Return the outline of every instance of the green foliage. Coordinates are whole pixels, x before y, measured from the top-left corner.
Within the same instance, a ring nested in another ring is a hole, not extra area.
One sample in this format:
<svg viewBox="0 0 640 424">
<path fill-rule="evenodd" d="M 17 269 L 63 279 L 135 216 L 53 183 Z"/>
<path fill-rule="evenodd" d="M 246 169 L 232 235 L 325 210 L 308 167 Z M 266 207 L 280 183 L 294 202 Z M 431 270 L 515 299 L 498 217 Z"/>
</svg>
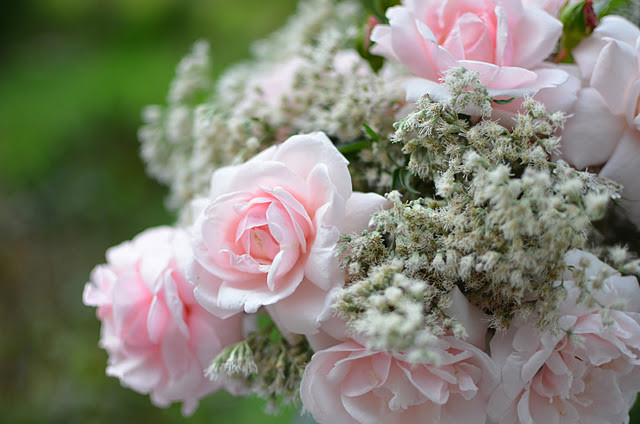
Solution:
<svg viewBox="0 0 640 424">
<path fill-rule="evenodd" d="M 374 16 L 381 22 L 387 23 L 387 20 L 385 14 L 387 9 L 394 6 L 402 4 L 400 0 L 362 0 L 362 3 L 366 11 L 370 13 Z"/>
</svg>

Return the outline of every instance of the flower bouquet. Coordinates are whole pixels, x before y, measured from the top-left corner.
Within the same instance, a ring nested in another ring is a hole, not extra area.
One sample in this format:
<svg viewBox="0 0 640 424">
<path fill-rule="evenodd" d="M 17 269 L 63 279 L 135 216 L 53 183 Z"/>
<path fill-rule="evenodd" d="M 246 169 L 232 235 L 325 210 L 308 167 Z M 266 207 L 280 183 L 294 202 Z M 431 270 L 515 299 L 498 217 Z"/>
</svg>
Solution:
<svg viewBox="0 0 640 424">
<path fill-rule="evenodd" d="M 102 325 L 100 345 L 109 354 L 107 372 L 160 407 L 181 401 L 184 415 L 192 414 L 201 398 L 217 390 L 265 398 L 270 410 L 293 402 L 321 423 L 626 423 L 640 387 L 640 54 L 640 7 L 633 1 L 451 0 L 306 1 L 282 29 L 255 45 L 252 59 L 227 71 L 216 83 L 210 80 L 209 45 L 199 41 L 179 65 L 165 105 L 146 107 L 139 136 L 148 173 L 170 187 L 168 206 L 179 212 L 175 226 L 152 228 L 107 251 L 107 264 L 96 266 L 84 290 L 83 303 L 95 307 Z"/>
</svg>

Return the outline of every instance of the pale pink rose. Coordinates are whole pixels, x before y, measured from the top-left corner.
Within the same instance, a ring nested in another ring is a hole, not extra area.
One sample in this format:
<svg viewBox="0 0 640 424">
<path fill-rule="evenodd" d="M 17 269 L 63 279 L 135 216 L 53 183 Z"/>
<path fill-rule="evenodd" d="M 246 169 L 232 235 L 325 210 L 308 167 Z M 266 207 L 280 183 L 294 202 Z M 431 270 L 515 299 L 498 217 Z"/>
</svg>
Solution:
<svg viewBox="0 0 640 424">
<path fill-rule="evenodd" d="M 301 385 L 301 395 L 304 406 L 319 423 L 412 423 L 416 422 L 451 423 L 476 423 L 484 422 L 486 404 L 489 396 L 499 381 L 499 374 L 496 367 L 484 351 L 488 317 L 470 304 L 458 288 L 454 287 L 451 293 L 451 306 L 445 311 L 448 316 L 456 318 L 465 328 L 469 337 L 464 341 L 451 336 L 439 337 L 430 347 L 431 351 L 442 358 L 439 364 L 407 362 L 405 355 L 367 350 L 364 346 L 366 339 L 358 334 L 348 334 L 346 323 L 334 316 L 322 323 L 318 334 L 307 337 L 312 347 L 316 352 L 306 370 Z"/>
<path fill-rule="evenodd" d="M 640 227 L 640 29 L 622 17 L 606 15 L 590 37 L 583 42 L 572 52 L 582 74 L 584 87 L 579 93 L 572 119 L 568 120 L 562 135 L 561 151 L 568 162 L 580 169 L 601 167 L 600 175 L 614 180 L 624 186 L 622 203 L 634 223 Z"/>
<path fill-rule="evenodd" d="M 348 341 L 315 353 L 305 371 L 301 384 L 301 397 L 304 407 L 320 423 L 364 423 L 368 424 L 421 423 L 438 423 L 476 424 L 485 422 L 487 402 L 499 379 L 498 370 L 487 354 L 471 344 L 451 336 L 444 336 L 433 343 L 432 351 L 441 357 L 438 365 L 427 363 L 407 363 L 403 355 L 369 351 L 356 341 Z"/>
<path fill-rule="evenodd" d="M 154 404 L 163 408 L 172 402 L 181 401 L 183 414 L 189 415 L 196 409 L 199 399 L 220 388 L 222 384 L 209 381 L 202 372 L 224 347 L 242 340 L 242 315 L 224 320 L 213 316 L 198 304 L 193 296 L 193 288 L 185 278 L 183 271 L 191 256 L 189 238 L 185 231 L 166 227 L 148 229 L 136 237 L 107 251 L 107 264 L 96 266 L 91 275 L 91 281 L 85 285 L 83 303 L 97 307 L 97 316 L 102 322 L 100 344 L 109 354 L 107 374 L 119 378 L 122 384 L 140 393 L 149 393 Z"/>
<path fill-rule="evenodd" d="M 389 25 L 378 25 L 373 29 L 371 39 L 377 43 L 372 48 L 373 52 L 404 64 L 418 78 L 410 81 L 407 87 L 407 100 L 415 100 L 426 94 L 439 91 L 438 82 L 447 69 L 460 66 L 479 73 L 481 82 L 487 86 L 491 96 L 501 98 L 521 98 L 525 95 L 533 95 L 546 88 L 551 92 L 544 97 L 548 110 L 559 110 L 570 106 L 575 97 L 576 86 L 567 83 L 571 78 L 563 69 L 544 61 L 554 50 L 562 31 L 562 23 L 540 8 L 523 6 L 520 0 L 404 0 L 402 6 L 388 8 L 386 15 L 389 19 Z M 506 105 L 507 110 L 515 107 Z"/>
<path fill-rule="evenodd" d="M 190 276 L 196 285 L 195 298 L 208 310 L 223 318 L 242 311 L 253 313 L 264 305 L 282 330 L 304 334 L 316 332 L 321 314 L 329 307 L 328 293 L 331 288 L 343 286 L 344 278 L 336 252 L 336 244 L 341 234 L 365 229 L 373 212 L 382 208 L 387 200 L 376 194 L 352 193 L 351 181 L 346 160 L 323 132 L 291 137 L 280 145 L 269 148 L 242 165 L 220 168 L 213 174 L 209 204 L 194 225 L 194 245 L 195 261 Z"/>
<path fill-rule="evenodd" d="M 555 335 L 539 332 L 535 327 L 536 317 L 516 317 L 505 333 L 495 335 L 491 342 L 491 355 L 502 371 L 502 382 L 491 398 L 489 404 L 489 416 L 499 424 L 521 423 L 604 424 L 629 422 L 628 412 L 635 400 L 640 387 L 640 310 L 640 289 L 636 277 L 623 277 L 589 253 L 573 250 L 564 257 L 567 264 L 581 269 L 580 261 L 585 259 L 590 261 L 585 273 L 587 278 L 593 278 L 601 272 L 606 272 L 609 277 L 605 280 L 603 289 L 593 294 L 601 304 L 608 307 L 623 301 L 626 305 L 620 310 L 611 310 L 612 325 L 604 326 L 597 306 L 589 308 L 576 302 L 579 292 L 573 284 L 571 272 L 567 274 L 561 283 L 568 289 L 568 299 L 559 306 L 561 315 L 560 324 L 565 333 Z"/>
</svg>

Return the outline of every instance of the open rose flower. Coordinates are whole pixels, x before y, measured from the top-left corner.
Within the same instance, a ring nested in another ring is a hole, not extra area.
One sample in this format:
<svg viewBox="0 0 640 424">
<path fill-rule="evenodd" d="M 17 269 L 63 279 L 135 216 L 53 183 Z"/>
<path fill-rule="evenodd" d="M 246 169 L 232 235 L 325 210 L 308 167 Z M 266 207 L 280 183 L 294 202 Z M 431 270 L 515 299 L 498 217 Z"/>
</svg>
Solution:
<svg viewBox="0 0 640 424">
<path fill-rule="evenodd" d="M 456 319 L 466 330 L 468 337 L 464 340 L 451 336 L 438 337 L 429 348 L 431 352 L 440 359 L 438 364 L 408 362 L 404 354 L 368 350 L 364 346 L 366 339 L 360 334 L 349 336 L 346 324 L 335 316 L 323 322 L 319 333 L 307 338 L 316 352 L 306 369 L 301 384 L 301 396 L 304 408 L 311 413 L 319 423 L 414 423 L 431 422 L 466 424 L 485 422 L 487 401 L 499 381 L 499 373 L 494 363 L 484 351 L 488 317 L 470 304 L 458 288 L 454 287 L 450 295 L 451 305 L 446 310 L 447 315 Z"/>
<path fill-rule="evenodd" d="M 599 303 L 609 308 L 621 302 L 626 303 L 623 309 L 610 311 L 610 323 L 605 325 L 598 307 L 589 307 L 576 303 L 580 291 L 573 285 L 571 272 L 566 274 L 563 283 L 568 290 L 568 299 L 559 307 L 561 315 L 560 324 L 565 333 L 557 334 L 539 333 L 535 326 L 535 319 L 516 317 L 507 332 L 495 335 L 491 342 L 492 357 L 502 370 L 502 382 L 490 399 L 489 414 L 498 424 L 533 423 L 591 424 L 629 423 L 628 412 L 634 402 L 640 386 L 640 290 L 636 277 L 623 277 L 589 253 L 573 250 L 564 257 L 567 264 L 582 270 L 583 261 L 589 261 L 584 273 L 588 280 L 607 272 L 603 289 L 594 293 Z"/>
<path fill-rule="evenodd" d="M 572 119 L 568 120 L 562 135 L 562 154 L 576 168 L 600 168 L 600 175 L 614 180 L 624 186 L 622 202 L 634 224 L 640 225 L 640 29 L 622 17 L 606 16 L 588 39 L 584 41 L 572 52 L 582 75 L 584 87 L 579 93 Z"/>
<path fill-rule="evenodd" d="M 428 93 L 437 93 L 443 89 L 437 85 L 444 72 L 453 67 L 462 67 L 478 73 L 481 81 L 489 90 L 490 95 L 501 98 L 522 97 L 526 94 L 533 95 L 544 88 L 553 88 L 540 97 L 549 110 L 564 110 L 572 105 L 578 86 L 572 82 L 569 74 L 558 67 L 543 61 L 554 51 L 562 30 L 562 23 L 540 8 L 523 6 L 520 0 L 404 0 L 403 5 L 389 8 L 386 14 L 390 24 L 376 26 L 373 30 L 371 39 L 377 43 L 372 47 L 372 52 L 404 64 L 417 78 L 410 80 L 407 89 L 407 100 L 415 100 Z"/>
<path fill-rule="evenodd" d="M 168 406 L 171 402 L 182 401 L 183 414 L 190 415 L 197 407 L 199 399 L 221 387 L 221 383 L 214 383 L 205 378 L 203 371 L 223 348 L 242 339 L 242 315 L 224 320 L 213 316 L 198 304 L 193 297 L 193 288 L 184 277 L 184 269 L 191 255 L 188 235 L 183 231 L 167 227 L 159 227 L 145 231 L 132 240 L 107 250 L 107 264 L 96 266 L 91 275 L 91 280 L 85 287 L 83 298 L 84 304 L 97 307 L 97 316 L 102 321 L 100 345 L 109 353 L 108 375 L 118 377 L 123 385 L 141 393 L 150 393 L 152 402 L 158 406 Z"/>
<path fill-rule="evenodd" d="M 384 424 L 434 422 L 464 424 L 476 424 L 485 420 L 487 400 L 499 380 L 499 374 L 493 362 L 486 353 L 469 343 L 451 336 L 445 336 L 434 342 L 432 349 L 441 358 L 438 365 L 426 363 L 407 363 L 402 355 L 370 351 L 356 341 L 348 341 L 315 353 L 305 371 L 301 384 L 301 396 L 304 407 L 320 423 L 349 423 Z"/>
<path fill-rule="evenodd" d="M 194 262 L 190 277 L 197 286 L 194 293 L 198 301 L 211 312 L 221 317 L 227 317 L 243 310 L 252 313 L 265 305 L 282 330 L 304 334 L 316 332 L 321 314 L 329 305 L 328 290 L 344 285 L 344 277 L 336 253 L 336 244 L 341 234 L 365 229 L 373 212 L 382 208 L 386 199 L 376 194 L 352 193 L 351 181 L 346 160 L 323 132 L 291 137 L 280 145 L 269 148 L 242 165 L 225 167 L 215 172 L 212 178 L 210 201 L 194 226 Z"/>
</svg>

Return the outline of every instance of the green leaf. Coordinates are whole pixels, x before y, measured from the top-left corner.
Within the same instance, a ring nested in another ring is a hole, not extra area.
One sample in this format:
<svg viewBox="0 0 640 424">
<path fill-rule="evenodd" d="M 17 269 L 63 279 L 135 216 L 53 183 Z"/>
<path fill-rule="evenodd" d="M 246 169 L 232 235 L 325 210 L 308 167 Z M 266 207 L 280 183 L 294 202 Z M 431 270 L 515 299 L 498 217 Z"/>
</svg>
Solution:
<svg viewBox="0 0 640 424">
<path fill-rule="evenodd" d="M 380 139 L 376 132 L 369 127 L 366 123 L 363 123 L 363 128 L 364 126 L 365 130 L 369 136 L 372 141 L 377 141 Z"/>
<path fill-rule="evenodd" d="M 412 186 L 410 181 L 411 177 L 411 173 L 406 168 L 402 168 L 400 172 L 400 179 L 403 187 L 413 194 L 422 194 Z"/>
<path fill-rule="evenodd" d="M 361 140 L 345 145 L 338 149 L 342 155 L 346 155 L 350 154 L 357 153 L 363 149 L 370 146 L 371 140 L 365 139 L 367 140 Z"/>
<path fill-rule="evenodd" d="M 497 104 L 500 105 L 508 104 L 515 100 L 515 97 L 511 97 L 513 98 L 505 99 L 493 99 L 492 101 Z"/>
<path fill-rule="evenodd" d="M 385 15 L 388 8 L 401 4 L 401 0 L 362 0 L 362 3 L 366 11 L 372 14 L 382 22 L 387 23 L 388 21 Z"/>
<path fill-rule="evenodd" d="M 615 14 L 617 10 L 629 4 L 630 4 L 630 0 L 612 0 L 607 3 L 599 3 L 596 5 L 594 5 L 594 9 L 599 18 L 603 17 L 610 14 Z"/>
<path fill-rule="evenodd" d="M 401 188 L 401 179 L 400 175 L 402 168 L 396 168 L 393 173 L 392 176 L 392 184 L 391 186 L 393 190 L 396 190 Z"/>
</svg>

